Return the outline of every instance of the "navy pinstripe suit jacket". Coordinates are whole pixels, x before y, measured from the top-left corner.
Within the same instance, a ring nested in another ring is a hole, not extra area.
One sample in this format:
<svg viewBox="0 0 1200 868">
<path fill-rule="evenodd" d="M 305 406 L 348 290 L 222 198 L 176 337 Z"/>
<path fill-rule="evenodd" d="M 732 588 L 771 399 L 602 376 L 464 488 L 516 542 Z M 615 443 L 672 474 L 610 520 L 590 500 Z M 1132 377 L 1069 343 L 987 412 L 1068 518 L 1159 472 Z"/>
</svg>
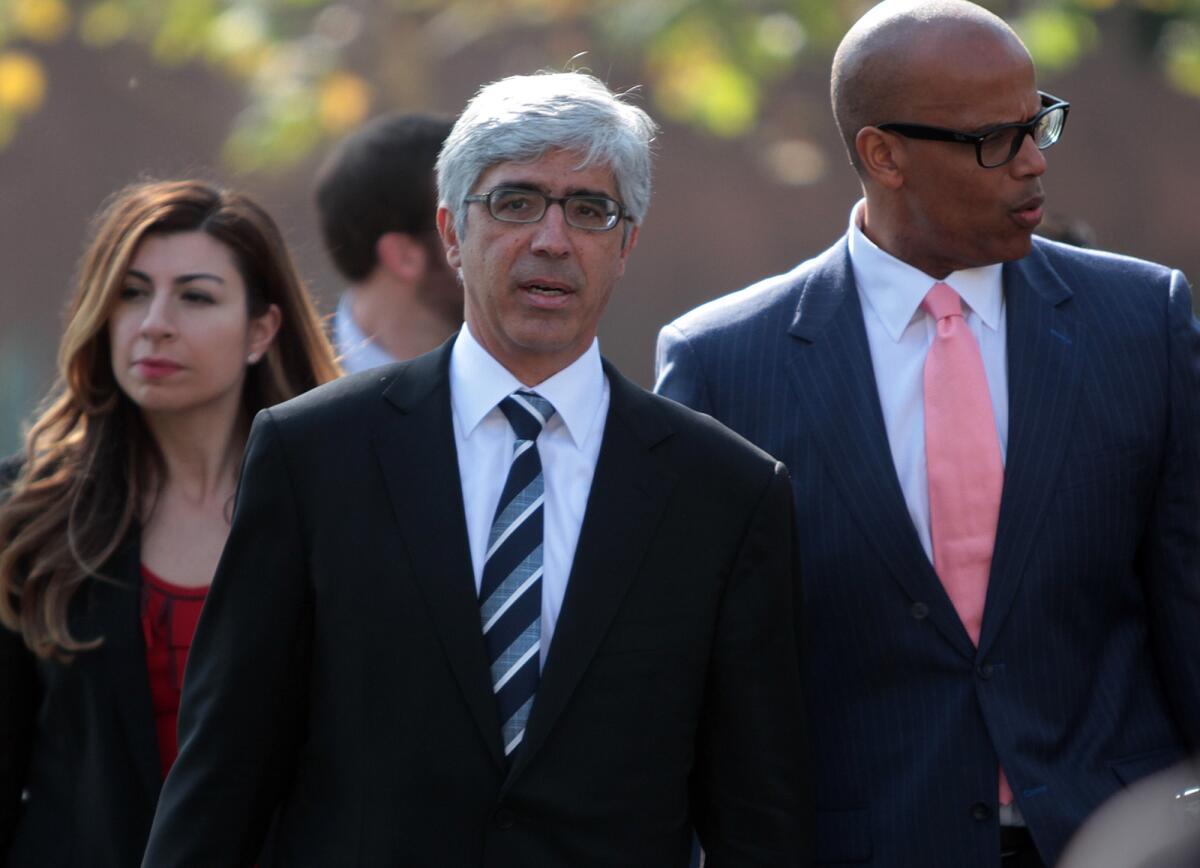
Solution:
<svg viewBox="0 0 1200 868">
<path fill-rule="evenodd" d="M 1043 859 L 1052 865 L 1082 820 L 1117 789 L 1200 748 L 1200 338 L 1183 274 L 1151 263 L 1037 240 L 1029 256 L 1004 266 L 1010 417 L 1005 483 L 980 645 L 973 647 L 926 556 L 908 516 L 887 441 L 858 295 L 844 241 L 791 271 L 705 305 L 662 329 L 657 360 L 659 392 L 710 414 L 785 462 L 793 475 L 800 563 L 806 597 L 807 674 L 819 864 L 860 864 L 890 868 L 985 868 L 998 865 L 997 762 L 1002 762 Z"/>
</svg>

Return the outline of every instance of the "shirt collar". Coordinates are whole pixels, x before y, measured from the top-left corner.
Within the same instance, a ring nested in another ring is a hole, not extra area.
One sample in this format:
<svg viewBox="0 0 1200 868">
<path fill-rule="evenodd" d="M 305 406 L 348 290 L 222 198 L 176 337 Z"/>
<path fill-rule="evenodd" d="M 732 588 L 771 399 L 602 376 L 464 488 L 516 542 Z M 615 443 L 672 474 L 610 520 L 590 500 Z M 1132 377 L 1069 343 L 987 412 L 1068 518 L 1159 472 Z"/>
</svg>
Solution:
<svg viewBox="0 0 1200 868">
<path fill-rule="evenodd" d="M 879 247 L 861 231 L 861 213 L 866 201 L 861 200 L 852 208 L 847 236 L 852 268 L 861 295 L 879 317 L 892 340 L 898 342 L 919 308 L 921 302 L 936 280 Z M 1003 303 L 1002 282 L 1002 264 L 995 264 L 953 272 L 941 281 L 951 286 L 986 326 L 994 331 L 999 328 Z"/>
<path fill-rule="evenodd" d="M 451 403 L 465 437 L 470 437 L 484 417 L 512 392 L 526 387 L 478 343 L 467 324 L 463 326 L 455 340 L 450 361 Z M 605 385 L 597 338 L 593 340 L 588 349 L 574 362 L 531 389 L 549 401 L 557 413 L 548 425 L 553 426 L 560 419 L 577 448 L 582 445 L 595 422 Z"/>
<path fill-rule="evenodd" d="M 342 294 L 339 300 L 335 316 L 335 336 L 339 346 L 354 347 L 369 340 L 354 321 L 349 293 Z"/>
<path fill-rule="evenodd" d="M 346 373 L 353 373 L 398 361 L 367 336 L 359 327 L 353 316 L 351 295 L 349 291 L 342 294 L 337 307 L 334 320 L 334 341 L 336 349 L 340 356 L 339 360 Z"/>
</svg>

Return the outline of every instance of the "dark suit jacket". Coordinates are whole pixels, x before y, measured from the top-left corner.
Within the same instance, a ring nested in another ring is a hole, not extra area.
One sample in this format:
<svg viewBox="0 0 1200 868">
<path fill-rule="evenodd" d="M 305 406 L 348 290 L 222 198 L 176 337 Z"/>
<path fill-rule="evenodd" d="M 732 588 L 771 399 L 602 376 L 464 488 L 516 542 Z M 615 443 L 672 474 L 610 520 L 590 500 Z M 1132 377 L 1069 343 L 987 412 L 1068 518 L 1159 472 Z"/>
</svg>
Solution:
<svg viewBox="0 0 1200 868">
<path fill-rule="evenodd" d="M 714 422 L 636 388 L 607 366 L 611 405 L 574 566 L 522 747 L 507 770 L 488 672 L 466 534 L 449 399 L 449 344 L 428 356 L 343 379 L 258 415 L 250 438 L 232 530 L 201 619 L 188 669 L 180 718 L 181 753 L 165 785 L 146 857 L 146 866 L 247 865 L 268 840 L 263 865 L 537 868 L 666 868 L 686 865 L 691 820 L 701 829 L 715 866 L 791 866 L 801 862 L 805 769 L 794 619 L 790 489 L 784 468 Z"/>
<path fill-rule="evenodd" d="M 101 572 L 114 581 L 88 581 L 78 593 L 71 611 L 72 631 L 78 638 L 104 637 L 104 644 L 96 650 L 80 652 L 70 664 L 36 659 L 16 633 L 0 626 L 0 863 L 19 868 L 124 868 L 140 864 L 162 780 L 140 619 L 141 585 L 139 548 L 136 536 L 127 541 Z"/>
<path fill-rule="evenodd" d="M 927 868 L 985 868 L 997 865 L 997 760 L 1002 762 L 1041 854 L 1051 865 L 1083 818 L 1124 784 L 1169 765 L 1200 744 L 1200 347 L 1187 282 L 1179 272 L 1131 259 L 1036 240 L 1030 256 L 1004 266 L 1010 420 L 1004 490 L 979 648 L 973 647 L 918 540 L 908 514 L 889 449 L 861 309 L 844 240 L 791 272 L 701 307 L 666 327 L 659 338 L 659 391 L 706 412 L 786 462 L 795 488 L 798 556 L 803 567 L 818 863 Z"/>
</svg>

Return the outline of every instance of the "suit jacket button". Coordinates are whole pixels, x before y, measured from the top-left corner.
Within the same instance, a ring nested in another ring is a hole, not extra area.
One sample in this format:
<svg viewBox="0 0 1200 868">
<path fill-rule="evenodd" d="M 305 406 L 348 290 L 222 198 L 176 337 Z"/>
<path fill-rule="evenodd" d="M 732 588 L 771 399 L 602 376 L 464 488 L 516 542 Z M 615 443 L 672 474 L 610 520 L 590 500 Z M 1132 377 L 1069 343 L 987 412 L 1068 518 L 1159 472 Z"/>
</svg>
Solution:
<svg viewBox="0 0 1200 868">
<path fill-rule="evenodd" d="M 510 809 L 503 807 L 497 809 L 494 815 L 494 820 L 497 826 L 501 829 L 509 829 L 513 827 L 515 823 L 515 815 Z"/>
<path fill-rule="evenodd" d="M 976 669 L 978 677 L 983 680 L 990 680 L 993 675 L 994 669 L 992 664 L 986 663 L 978 665 Z"/>
<path fill-rule="evenodd" d="M 982 822 L 989 820 L 992 815 L 992 810 L 989 805 L 983 802 L 977 802 L 970 807 L 971 815 L 974 820 Z"/>
<path fill-rule="evenodd" d="M 928 605 L 922 602 L 914 602 L 910 608 L 910 613 L 913 618 L 919 620 L 925 619 L 929 614 L 929 609 Z"/>
</svg>

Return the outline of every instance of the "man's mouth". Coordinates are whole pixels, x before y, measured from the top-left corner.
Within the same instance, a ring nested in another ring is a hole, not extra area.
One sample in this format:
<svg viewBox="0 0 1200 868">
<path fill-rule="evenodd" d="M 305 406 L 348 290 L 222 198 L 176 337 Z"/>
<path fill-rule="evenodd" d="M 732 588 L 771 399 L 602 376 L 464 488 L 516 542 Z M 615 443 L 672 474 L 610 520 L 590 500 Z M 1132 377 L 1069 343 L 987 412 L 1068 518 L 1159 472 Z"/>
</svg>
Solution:
<svg viewBox="0 0 1200 868">
<path fill-rule="evenodd" d="M 558 298 L 571 294 L 575 291 L 567 284 L 553 280 L 537 278 L 520 283 L 518 288 L 535 296 L 546 298 Z"/>
<path fill-rule="evenodd" d="M 556 296 L 565 295 L 566 291 L 563 288 L 549 285 L 532 283 L 533 284 L 524 284 L 522 288 L 537 295 Z"/>
<path fill-rule="evenodd" d="M 1040 196 L 1035 196 L 1020 204 L 1011 212 L 1015 221 L 1024 228 L 1031 230 L 1042 222 L 1044 197 Z"/>
</svg>

